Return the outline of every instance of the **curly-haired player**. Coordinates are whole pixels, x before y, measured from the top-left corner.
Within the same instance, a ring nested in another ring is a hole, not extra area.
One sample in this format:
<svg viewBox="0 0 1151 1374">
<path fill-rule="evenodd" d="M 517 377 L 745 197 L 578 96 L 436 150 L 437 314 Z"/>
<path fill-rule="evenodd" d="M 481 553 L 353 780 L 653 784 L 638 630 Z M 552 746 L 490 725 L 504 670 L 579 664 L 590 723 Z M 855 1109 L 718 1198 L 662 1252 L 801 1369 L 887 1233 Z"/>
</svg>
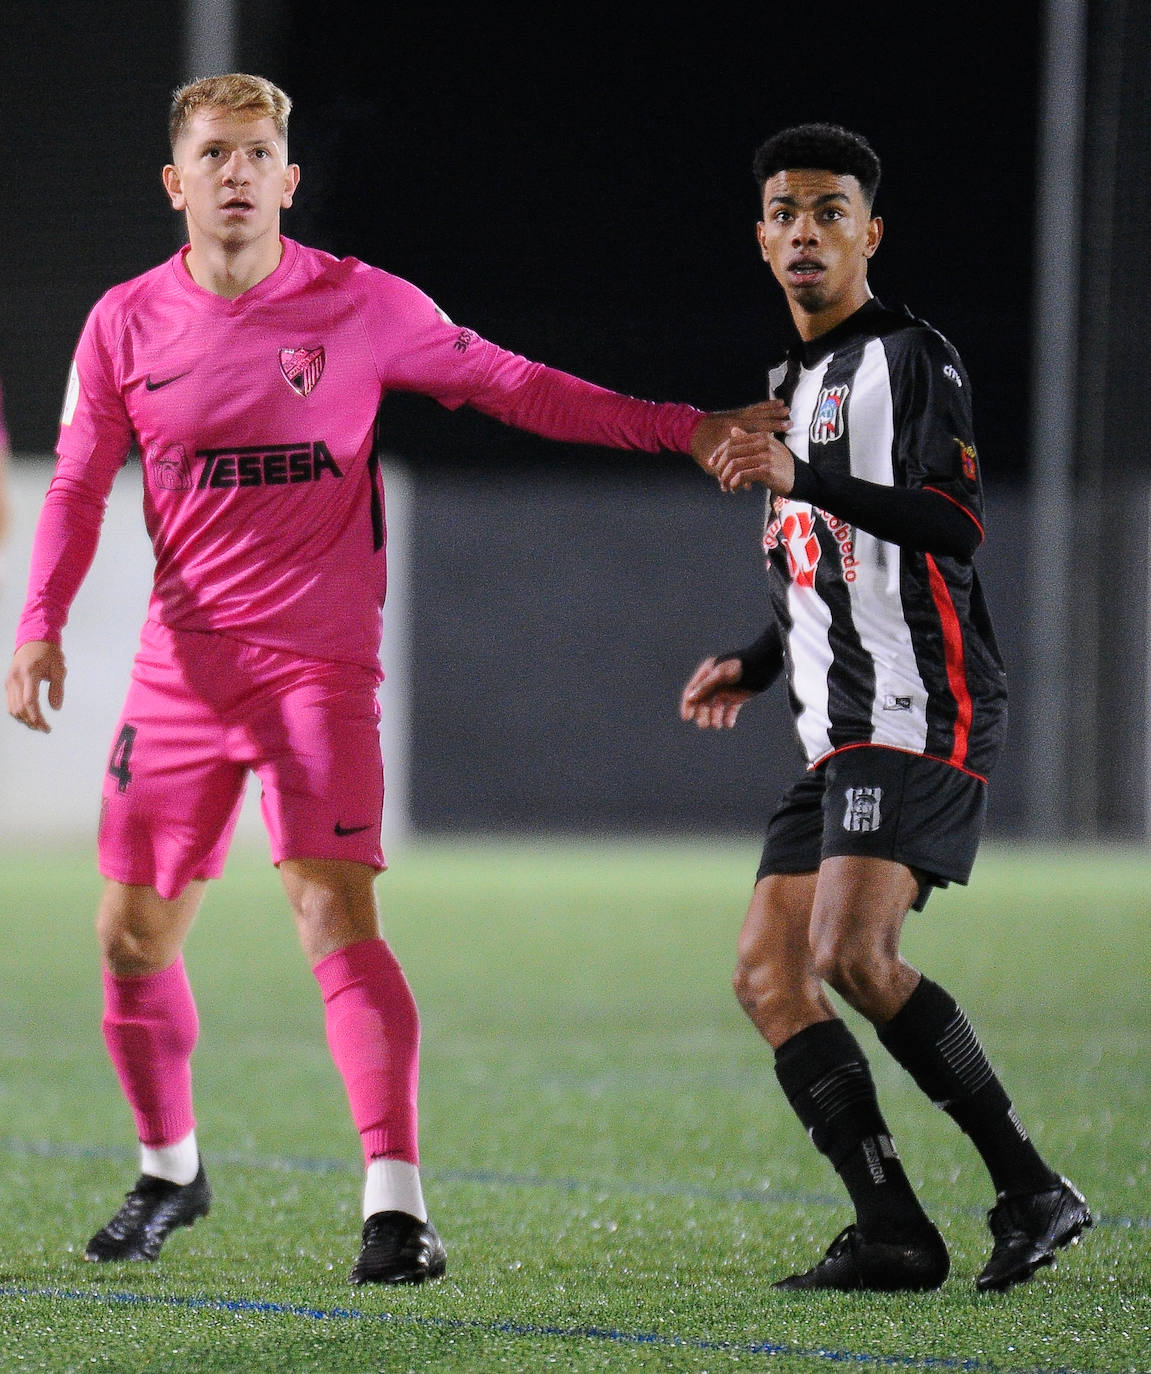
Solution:
<svg viewBox="0 0 1151 1374">
<path fill-rule="evenodd" d="M 767 630 L 746 650 L 704 659 L 683 690 L 681 715 L 702 728 L 731 728 L 745 702 L 785 669 L 798 733 L 808 766 L 773 814 L 738 950 L 735 989 L 745 1011 L 774 1050 L 778 1081 L 815 1146 L 832 1161 L 854 1204 L 856 1217 L 813 1268 L 777 1282 L 780 1289 L 932 1289 L 943 1283 L 950 1267 L 946 1245 L 913 1192 L 880 1109 L 865 1053 L 825 992 L 828 986 L 875 1026 L 880 1042 L 969 1137 L 988 1168 L 998 1197 L 989 1217 L 995 1245 L 976 1286 L 1001 1290 L 1026 1280 L 1092 1223 L 1084 1198 L 1040 1158 L 965 1015 L 947 991 L 907 963 L 899 949 L 907 911 L 922 908 L 933 888 L 968 882 L 984 819 L 987 780 L 1002 746 L 1007 698 L 1002 665 L 972 559 L 983 537 L 981 480 L 973 434 L 970 382 L 955 348 L 931 326 L 872 297 L 867 272 L 884 228 L 872 210 L 881 164 L 867 140 L 836 125 L 812 124 L 785 129 L 758 147 L 753 164 L 763 210 L 757 233 L 762 255 L 785 294 L 797 335 L 786 361 L 770 373 L 772 393 L 791 407 L 789 435 L 736 435 L 716 457 L 715 469 L 728 489 L 759 482 L 769 488 L 764 537 L 772 613 Z"/>
</svg>

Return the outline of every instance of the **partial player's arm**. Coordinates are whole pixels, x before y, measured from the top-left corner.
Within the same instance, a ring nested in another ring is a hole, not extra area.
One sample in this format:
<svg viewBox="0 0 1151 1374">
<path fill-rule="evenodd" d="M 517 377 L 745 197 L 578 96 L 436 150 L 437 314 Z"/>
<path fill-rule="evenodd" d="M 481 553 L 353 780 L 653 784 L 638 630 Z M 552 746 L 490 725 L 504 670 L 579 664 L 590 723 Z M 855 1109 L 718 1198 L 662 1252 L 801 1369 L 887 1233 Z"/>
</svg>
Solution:
<svg viewBox="0 0 1151 1374">
<path fill-rule="evenodd" d="M 775 494 L 810 503 L 885 541 L 913 550 L 969 560 L 983 539 L 983 528 L 969 509 L 944 492 L 927 487 L 896 487 L 870 482 L 848 474 L 820 471 L 796 459 L 786 445 L 773 435 L 736 431 L 709 464 L 723 488 L 729 491 L 762 483 Z"/>
<path fill-rule="evenodd" d="M 3 544 L 9 533 L 11 522 L 11 508 L 9 496 L 9 461 L 11 454 L 10 440 L 5 418 L 2 386 L 0 386 L 0 544 Z"/>
<path fill-rule="evenodd" d="M 7 708 L 10 715 L 33 730 L 50 733 L 51 727 L 43 715 L 40 696 L 41 683 L 48 683 L 48 703 L 55 712 L 62 708 L 64 699 L 64 682 L 67 670 L 63 651 L 57 643 L 33 639 L 22 644 L 15 653 L 6 681 Z"/>
<path fill-rule="evenodd" d="M 772 430 L 785 433 L 790 425 L 786 404 L 770 399 L 732 410 L 705 412 L 689 404 L 652 401 L 617 392 L 507 350 L 469 329 L 454 325 L 428 296 L 410 283 L 375 270 L 369 273 L 372 288 L 361 295 L 367 331 L 381 359 L 380 379 L 383 390 L 407 390 L 432 397 L 451 410 L 465 404 L 504 423 L 551 440 L 646 452 L 671 451 L 690 455 L 710 475 L 708 460 L 737 426 L 747 431 Z"/>
<path fill-rule="evenodd" d="M 107 492 L 101 496 L 88 480 L 72 471 L 73 465 L 61 459 L 42 508 L 33 543 L 27 598 L 17 632 L 17 648 L 5 683 L 8 714 L 33 730 L 50 733 L 51 728 L 43 713 L 40 697 L 41 683 L 48 683 L 48 702 L 53 710 L 60 710 L 64 700 L 65 659 L 59 641 L 72 602 L 95 556 Z"/>
<path fill-rule="evenodd" d="M 17 631 L 17 646 L 31 640 L 59 641 L 73 601 L 96 554 L 106 504 L 115 469 L 102 472 L 96 464 L 80 462 L 61 456 L 43 503 L 33 541 L 27 596 Z"/>
<path fill-rule="evenodd" d="M 702 729 L 726 729 L 734 726 L 743 705 L 755 695 L 769 687 L 783 668 L 782 637 L 774 618 L 761 636 L 744 649 L 706 658 L 698 666 L 683 688 L 680 706 L 681 719 Z"/>
<path fill-rule="evenodd" d="M 774 398 L 729 411 L 703 412 L 690 405 L 643 400 L 606 389 L 564 372 L 506 354 L 494 374 L 501 384 L 470 398 L 469 404 L 497 419 L 549 439 L 652 452 L 664 450 L 689 454 L 705 472 L 712 476 L 711 458 L 730 438 L 733 432 L 785 432 L 791 426 L 787 404 Z"/>
<path fill-rule="evenodd" d="M 16 650 L 6 682 L 8 712 L 30 728 L 47 733 L 50 729 L 41 708 L 40 686 L 48 683 L 48 704 L 55 710 L 62 708 L 66 668 L 60 640 L 73 601 L 95 556 L 109 492 L 134 438 L 112 377 L 106 349 L 101 342 L 96 310 L 85 325 L 73 364 L 61 421 L 56 468 L 41 509 L 33 541 L 27 595 L 16 633 Z"/>
<path fill-rule="evenodd" d="M 786 432 L 791 426 L 790 414 L 786 403 L 776 398 L 770 398 L 766 401 L 754 403 L 737 410 L 704 413 L 691 436 L 691 456 L 706 473 L 714 475 L 712 463 L 716 454 L 736 433 L 753 432 L 763 435 Z"/>
<path fill-rule="evenodd" d="M 43 713 L 40 697 L 41 684 L 48 683 L 48 703 L 54 711 L 63 707 L 66 662 L 59 641 L 72 602 L 95 556 L 107 493 L 101 486 L 94 486 L 82 466 L 61 458 L 43 505 L 34 538 L 26 602 L 16 635 L 17 648 L 5 683 L 8 713 L 33 730 L 49 733 L 51 729 Z"/>
<path fill-rule="evenodd" d="M 82 483 L 71 484 L 58 471 L 45 499 L 33 543 L 28 595 L 17 633 L 17 646 L 5 684 L 8 714 L 33 730 L 50 733 L 51 728 L 43 713 L 40 696 L 41 683 L 48 683 L 48 702 L 53 710 L 60 710 L 64 699 L 65 659 L 59 641 L 70 605 L 95 555 L 103 510 L 101 502 L 93 507 Z"/>
<path fill-rule="evenodd" d="M 0 443 L 0 545 L 6 540 L 10 529 L 11 519 L 11 513 L 9 496 L 8 465 L 9 454 L 6 445 Z"/>
</svg>

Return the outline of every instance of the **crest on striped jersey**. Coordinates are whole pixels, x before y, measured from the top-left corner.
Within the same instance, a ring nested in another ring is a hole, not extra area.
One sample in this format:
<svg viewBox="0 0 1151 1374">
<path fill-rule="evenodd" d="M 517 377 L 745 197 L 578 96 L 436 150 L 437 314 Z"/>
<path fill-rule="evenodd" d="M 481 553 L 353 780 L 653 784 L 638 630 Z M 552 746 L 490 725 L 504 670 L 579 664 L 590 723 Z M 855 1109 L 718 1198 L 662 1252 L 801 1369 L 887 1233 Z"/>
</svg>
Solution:
<svg viewBox="0 0 1151 1374">
<path fill-rule="evenodd" d="M 839 439 L 844 431 L 844 407 L 851 388 L 847 383 L 830 387 L 826 387 L 821 390 L 810 429 L 810 439 L 812 443 L 827 444 Z"/>
</svg>

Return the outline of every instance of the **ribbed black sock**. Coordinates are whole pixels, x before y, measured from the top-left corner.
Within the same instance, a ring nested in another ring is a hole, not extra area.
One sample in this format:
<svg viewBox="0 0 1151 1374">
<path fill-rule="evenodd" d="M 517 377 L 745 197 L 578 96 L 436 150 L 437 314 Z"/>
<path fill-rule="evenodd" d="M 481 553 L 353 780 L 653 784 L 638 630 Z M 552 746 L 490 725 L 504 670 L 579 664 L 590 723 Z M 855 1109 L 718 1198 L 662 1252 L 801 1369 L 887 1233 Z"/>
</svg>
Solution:
<svg viewBox="0 0 1151 1374">
<path fill-rule="evenodd" d="M 942 987 L 923 976 L 907 1003 L 887 1024 L 877 1027 L 879 1040 L 937 1106 L 947 1112 L 970 1138 L 986 1164 L 997 1192 L 1027 1192 L 1051 1186 L 1059 1180 L 1037 1152 L 986 1056 L 966 1015 Z"/>
<path fill-rule="evenodd" d="M 841 1019 L 816 1023 L 793 1036 L 776 1050 L 775 1066 L 780 1085 L 816 1148 L 826 1155 L 842 1179 L 855 1206 L 859 1229 L 871 1239 L 898 1240 L 922 1234 L 930 1225 L 902 1167 L 881 1112 L 865 1054 Z"/>
</svg>

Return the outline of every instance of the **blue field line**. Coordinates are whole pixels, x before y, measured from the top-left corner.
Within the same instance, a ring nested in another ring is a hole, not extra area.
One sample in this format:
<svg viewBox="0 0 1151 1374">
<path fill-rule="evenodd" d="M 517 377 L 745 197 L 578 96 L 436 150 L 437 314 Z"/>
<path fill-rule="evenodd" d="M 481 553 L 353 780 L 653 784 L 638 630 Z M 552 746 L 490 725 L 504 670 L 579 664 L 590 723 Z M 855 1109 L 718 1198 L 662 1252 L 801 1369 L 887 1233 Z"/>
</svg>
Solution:
<svg viewBox="0 0 1151 1374">
<path fill-rule="evenodd" d="M 935 1371 L 957 1371 L 961 1374 L 1094 1374 L 1090 1370 L 1068 1367 L 1009 1367 L 970 1357 L 896 1355 L 800 1346 L 772 1341 L 715 1341 L 649 1332 L 630 1332 L 607 1328 L 551 1325 L 494 1320 L 486 1321 L 404 1314 L 365 1313 L 353 1308 L 330 1308 L 238 1298 L 138 1294 L 124 1291 L 106 1292 L 0 1283 L 0 1298 L 33 1299 L 88 1303 L 112 1307 L 163 1308 L 193 1312 L 200 1311 L 291 1317 L 314 1321 L 353 1322 L 406 1325 L 425 1329 L 532 1339 L 550 1339 L 613 1343 L 622 1346 L 691 1350 L 706 1353 L 779 1356 L 872 1368 Z"/>
<path fill-rule="evenodd" d="M 673 1182 L 600 1179 L 587 1180 L 523 1173 L 508 1173 L 486 1170 L 444 1170 L 423 1170 L 425 1183 L 446 1183 L 503 1188 L 524 1187 L 576 1193 L 590 1192 L 693 1199 L 723 1203 L 747 1203 L 771 1206 L 803 1206 L 840 1208 L 846 1205 L 844 1196 L 789 1189 L 726 1188 Z M 362 1172 L 360 1163 L 319 1157 L 256 1156 L 234 1152 L 209 1152 L 208 1162 L 258 1171 L 320 1175 L 333 1174 L 359 1177 Z M 135 1162 L 139 1153 L 134 1147 L 82 1145 L 47 1141 L 32 1141 L 0 1138 L 0 1152 L 34 1157 Z M 1151 1216 L 1095 1213 L 1095 1226 L 1132 1230 L 1151 1230 Z M 929 1200 L 933 1210 L 984 1218 L 986 1208 Z"/>
</svg>

